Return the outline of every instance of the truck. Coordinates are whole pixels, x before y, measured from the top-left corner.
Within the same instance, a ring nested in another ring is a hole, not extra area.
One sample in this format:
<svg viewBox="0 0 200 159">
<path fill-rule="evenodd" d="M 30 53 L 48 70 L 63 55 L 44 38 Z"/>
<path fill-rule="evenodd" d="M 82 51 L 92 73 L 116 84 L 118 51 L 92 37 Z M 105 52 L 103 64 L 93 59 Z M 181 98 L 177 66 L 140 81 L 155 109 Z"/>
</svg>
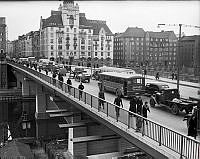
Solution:
<svg viewBox="0 0 200 159">
<path fill-rule="evenodd" d="M 150 106 L 153 107 L 157 106 L 162 105 L 169 107 L 171 110 L 172 114 L 177 115 L 180 113 L 178 112 L 185 110 L 186 114 L 189 114 L 187 113 L 192 112 L 194 106 L 197 106 L 197 102 L 189 99 L 180 98 L 180 93 L 179 95 L 178 89 L 172 88 L 165 88 L 167 89 L 163 89 L 159 92 L 154 93 L 150 98 Z"/>
</svg>

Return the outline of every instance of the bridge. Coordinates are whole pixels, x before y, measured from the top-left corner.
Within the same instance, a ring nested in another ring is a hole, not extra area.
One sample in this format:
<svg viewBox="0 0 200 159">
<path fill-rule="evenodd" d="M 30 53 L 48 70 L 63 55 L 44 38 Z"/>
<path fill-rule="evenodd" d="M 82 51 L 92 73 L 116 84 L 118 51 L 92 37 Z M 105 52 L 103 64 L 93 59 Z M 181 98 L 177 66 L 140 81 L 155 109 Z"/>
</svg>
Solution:
<svg viewBox="0 0 200 159">
<path fill-rule="evenodd" d="M 68 140 L 68 151 L 74 156 L 89 156 L 101 154 L 106 154 L 111 156 L 106 158 L 123 155 L 126 151 L 131 150 L 156 159 L 179 158 L 198 159 L 200 142 L 192 138 L 176 132 L 149 119 L 144 118 L 137 114 L 132 113 L 120 107 L 120 116 L 118 122 L 116 119 L 115 109 L 116 105 L 105 100 L 105 109 L 98 109 L 98 104 L 99 98 L 87 92 L 83 91 L 83 96 L 80 97 L 78 88 L 72 87 L 69 91 L 67 83 L 61 84 L 59 81 L 30 68 L 24 66 L 20 64 L 11 62 L 7 62 L 7 70 L 12 72 L 16 79 L 16 87 L 22 90 L 22 94 L 19 98 L 22 100 L 32 101 L 35 97 L 35 103 L 32 107 L 24 102 L 22 110 L 34 115 L 35 125 L 35 133 L 31 133 L 38 139 L 56 136 L 67 136 Z M 142 128 L 141 132 L 136 132 L 136 118 L 142 119 Z M 3 97 L 1 100 L 5 100 Z"/>
</svg>

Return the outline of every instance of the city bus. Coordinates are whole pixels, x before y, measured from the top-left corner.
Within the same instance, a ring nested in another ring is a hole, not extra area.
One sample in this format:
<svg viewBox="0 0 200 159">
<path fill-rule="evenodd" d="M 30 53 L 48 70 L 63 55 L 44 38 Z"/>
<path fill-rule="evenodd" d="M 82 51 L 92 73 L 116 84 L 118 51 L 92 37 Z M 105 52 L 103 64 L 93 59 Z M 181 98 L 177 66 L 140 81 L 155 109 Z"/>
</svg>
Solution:
<svg viewBox="0 0 200 159">
<path fill-rule="evenodd" d="M 120 95 L 124 97 L 128 98 L 134 95 L 139 95 L 145 93 L 145 78 L 140 75 L 136 74 L 131 74 L 112 72 L 103 72 L 99 74 L 100 76 L 100 82 L 104 90 L 107 91 L 111 92 L 116 93 L 116 94 L 120 92 Z"/>
<path fill-rule="evenodd" d="M 124 68 L 112 67 L 102 66 L 104 67 L 99 67 L 98 69 L 102 72 L 113 72 L 124 73 L 131 74 L 135 74 L 135 71 L 131 69 Z"/>
</svg>

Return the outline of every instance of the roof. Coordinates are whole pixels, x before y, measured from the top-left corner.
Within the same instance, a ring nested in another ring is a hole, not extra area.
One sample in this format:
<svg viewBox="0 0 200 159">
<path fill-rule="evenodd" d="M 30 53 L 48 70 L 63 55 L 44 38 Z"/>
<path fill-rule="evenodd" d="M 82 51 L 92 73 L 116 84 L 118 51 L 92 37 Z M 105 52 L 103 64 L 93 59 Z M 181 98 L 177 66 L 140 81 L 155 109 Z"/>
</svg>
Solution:
<svg viewBox="0 0 200 159">
<path fill-rule="evenodd" d="M 104 28 L 106 33 L 106 35 L 113 35 L 113 34 L 109 28 L 106 24 L 106 21 L 96 20 L 87 20 L 90 26 L 92 26 L 93 32 L 94 35 L 98 35 L 101 28 Z"/>
<path fill-rule="evenodd" d="M 200 39 L 200 35 L 197 35 L 193 36 L 183 36 L 181 39 L 181 41 L 189 41 L 193 40 Z"/>
<path fill-rule="evenodd" d="M 107 75 L 115 77 L 126 78 L 124 79 L 133 78 L 145 78 L 138 74 L 127 74 L 123 73 L 111 72 L 102 72 L 104 73 L 100 73 L 100 75 Z"/>
<path fill-rule="evenodd" d="M 120 36 L 123 37 L 144 37 L 145 35 L 145 31 L 141 28 L 136 28 L 138 27 L 132 28 L 134 27 L 128 27 L 125 32 Z"/>
<path fill-rule="evenodd" d="M 173 31 L 165 31 L 157 32 L 150 31 L 146 32 L 149 33 L 149 36 L 155 38 L 164 38 L 177 39 L 177 38 Z"/>
<path fill-rule="evenodd" d="M 92 28 L 92 27 L 88 22 L 88 21 L 85 16 L 85 13 L 79 13 L 79 28 L 82 29 Z"/>
<path fill-rule="evenodd" d="M 52 11 L 51 13 L 52 15 L 46 19 L 42 19 L 42 28 L 49 27 L 63 27 L 63 25 L 61 13 L 60 11 Z"/>
<path fill-rule="evenodd" d="M 34 159 L 33 153 L 32 152 L 29 146 L 30 145 L 28 145 L 14 140 L 10 142 L 1 149 L 1 159 L 14 158 L 21 157 L 25 157 L 25 159 Z"/>
</svg>

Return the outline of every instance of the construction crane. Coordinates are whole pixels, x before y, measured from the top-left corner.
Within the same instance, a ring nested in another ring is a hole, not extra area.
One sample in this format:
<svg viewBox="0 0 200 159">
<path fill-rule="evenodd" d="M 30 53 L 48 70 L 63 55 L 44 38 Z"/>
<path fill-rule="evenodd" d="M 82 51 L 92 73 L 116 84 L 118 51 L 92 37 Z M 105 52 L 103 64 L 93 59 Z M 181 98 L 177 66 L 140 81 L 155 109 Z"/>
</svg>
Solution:
<svg viewBox="0 0 200 159">
<path fill-rule="evenodd" d="M 191 27 L 200 29 L 200 27 L 198 26 L 189 25 L 183 24 L 158 24 L 158 28 L 160 28 L 160 26 L 179 26 L 179 35 L 178 42 L 179 40 L 178 45 L 177 60 L 177 88 L 179 92 L 179 81 L 180 67 L 180 61 L 179 63 L 180 59 L 180 44 L 181 34 L 181 30 L 182 26 L 187 27 Z"/>
</svg>

